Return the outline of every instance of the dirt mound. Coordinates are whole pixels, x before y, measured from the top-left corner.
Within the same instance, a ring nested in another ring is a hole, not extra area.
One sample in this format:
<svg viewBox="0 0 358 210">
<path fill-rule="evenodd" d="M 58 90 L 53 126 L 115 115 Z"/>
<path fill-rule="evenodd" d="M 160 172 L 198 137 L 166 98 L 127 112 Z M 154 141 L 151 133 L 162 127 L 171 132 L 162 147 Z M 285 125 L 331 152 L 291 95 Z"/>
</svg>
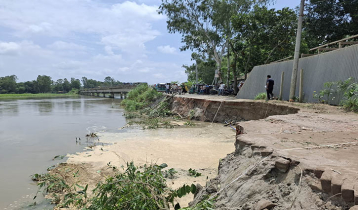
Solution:
<svg viewBox="0 0 358 210">
<path fill-rule="evenodd" d="M 214 100 L 183 97 L 174 97 L 172 107 L 172 112 L 179 114 L 182 116 L 189 116 L 193 117 L 198 120 L 203 121 L 217 122 L 234 121 L 238 122 L 239 121 L 257 120 L 262 119 L 274 115 L 280 115 L 295 114 L 300 110 L 297 108 L 269 103 L 265 103 L 257 101 L 220 101 Z"/>
<path fill-rule="evenodd" d="M 265 209 L 283 210 L 294 209 L 324 209 L 328 210 L 339 209 L 349 209 L 350 204 L 346 204 L 343 200 L 331 197 L 327 194 L 316 192 L 312 189 L 312 183 L 318 180 L 313 173 L 302 170 L 298 162 L 285 159 L 274 154 L 263 156 L 268 153 L 258 153 L 260 148 L 253 149 L 249 146 L 241 147 L 234 153 L 230 154 L 220 162 L 218 176 L 208 182 L 204 188 L 197 194 L 194 200 L 190 205 L 194 205 L 207 197 L 216 198 L 216 209 L 260 210 Z"/>
</svg>

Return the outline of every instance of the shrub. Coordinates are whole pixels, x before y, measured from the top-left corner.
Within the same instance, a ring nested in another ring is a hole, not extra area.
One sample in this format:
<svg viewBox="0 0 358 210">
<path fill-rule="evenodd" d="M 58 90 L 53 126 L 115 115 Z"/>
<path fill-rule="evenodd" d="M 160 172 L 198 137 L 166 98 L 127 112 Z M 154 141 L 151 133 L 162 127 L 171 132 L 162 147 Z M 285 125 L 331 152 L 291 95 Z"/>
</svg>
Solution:
<svg viewBox="0 0 358 210">
<path fill-rule="evenodd" d="M 175 173 L 178 173 L 173 169 L 163 171 L 168 165 L 164 163 L 160 165 L 145 165 L 142 167 L 136 167 L 132 161 L 131 163 L 127 163 L 127 168 L 121 167 L 126 170 L 122 173 L 117 173 L 115 176 L 107 178 L 104 183 L 98 183 L 93 191 L 93 197 L 89 199 L 87 194 L 88 186 L 83 187 L 76 184 L 68 185 L 65 180 L 56 175 L 47 174 L 43 175 L 35 174 L 32 179 L 38 182 L 39 189 L 44 188 L 44 193 L 53 193 L 52 198 L 58 208 L 68 208 L 77 207 L 74 209 L 93 210 L 105 210 L 110 209 L 125 210 L 130 209 L 134 210 L 147 209 L 170 209 L 169 203 L 176 209 L 180 209 L 180 205 L 174 203 L 174 199 L 178 197 L 180 198 L 190 193 L 194 194 L 197 189 L 195 185 L 185 185 L 175 190 L 172 189 L 167 186 L 165 177 L 174 178 Z M 108 163 L 107 165 L 115 171 L 118 169 Z"/>
<path fill-rule="evenodd" d="M 338 85 L 337 85 L 340 92 L 343 92 L 344 97 L 342 101 L 341 99 L 341 105 L 343 105 L 343 107 L 350 111 L 358 112 L 358 83 L 355 82 L 353 78 L 350 78 L 345 81 L 341 82 L 338 82 Z"/>
<path fill-rule="evenodd" d="M 265 93 L 258 93 L 260 94 L 256 95 L 255 100 L 265 100 L 267 98 L 267 94 Z"/>
<path fill-rule="evenodd" d="M 142 109 L 150 104 L 160 97 L 162 94 L 158 92 L 154 89 L 146 84 L 141 84 L 127 94 L 127 98 L 122 101 L 120 105 L 123 105 L 127 111 L 136 111 Z"/>
</svg>

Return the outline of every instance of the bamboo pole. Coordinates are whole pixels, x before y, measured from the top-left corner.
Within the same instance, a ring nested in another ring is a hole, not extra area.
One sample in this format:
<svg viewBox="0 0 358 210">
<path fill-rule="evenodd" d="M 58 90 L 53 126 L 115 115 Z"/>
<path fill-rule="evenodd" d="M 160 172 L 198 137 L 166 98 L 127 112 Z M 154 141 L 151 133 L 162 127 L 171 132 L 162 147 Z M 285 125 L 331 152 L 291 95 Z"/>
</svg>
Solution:
<svg viewBox="0 0 358 210">
<path fill-rule="evenodd" d="M 279 100 L 282 100 L 283 96 L 283 91 L 284 77 L 284 72 L 282 72 L 281 77 L 281 83 L 280 87 Z"/>
<path fill-rule="evenodd" d="M 303 69 L 301 69 L 300 72 L 300 82 L 299 97 L 299 102 L 302 103 L 303 101 Z"/>
<path fill-rule="evenodd" d="M 299 62 L 299 56 L 301 43 L 302 33 L 302 25 L 304 13 L 304 6 L 305 0 L 301 0 L 300 10 L 299 17 L 297 33 L 295 50 L 293 66 L 291 82 L 290 90 L 290 94 L 289 98 L 292 99 L 296 98 L 295 97 L 296 87 L 297 78 L 297 74 Z"/>
</svg>

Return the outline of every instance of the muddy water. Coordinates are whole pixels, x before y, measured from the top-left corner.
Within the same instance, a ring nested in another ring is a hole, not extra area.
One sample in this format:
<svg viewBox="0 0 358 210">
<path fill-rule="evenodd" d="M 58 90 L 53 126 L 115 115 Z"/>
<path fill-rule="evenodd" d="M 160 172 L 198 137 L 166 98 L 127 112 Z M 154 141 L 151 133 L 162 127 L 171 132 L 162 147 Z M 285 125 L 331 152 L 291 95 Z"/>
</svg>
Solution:
<svg viewBox="0 0 358 210">
<path fill-rule="evenodd" d="M 83 151 L 85 142 L 85 135 L 89 132 L 121 132 L 117 129 L 125 125 L 125 118 L 122 116 L 123 112 L 118 106 L 119 100 L 103 99 L 85 97 L 83 98 L 32 99 L 20 100 L 0 100 L 0 209 L 17 209 L 28 205 L 32 202 L 32 198 L 38 189 L 30 179 L 30 174 L 47 172 L 45 171 L 49 167 L 61 161 L 52 161 L 53 156 Z M 34 209 L 49 209 L 40 198 L 37 202 L 42 204 Z M 76 143 L 75 137 L 80 137 L 82 143 Z"/>
</svg>

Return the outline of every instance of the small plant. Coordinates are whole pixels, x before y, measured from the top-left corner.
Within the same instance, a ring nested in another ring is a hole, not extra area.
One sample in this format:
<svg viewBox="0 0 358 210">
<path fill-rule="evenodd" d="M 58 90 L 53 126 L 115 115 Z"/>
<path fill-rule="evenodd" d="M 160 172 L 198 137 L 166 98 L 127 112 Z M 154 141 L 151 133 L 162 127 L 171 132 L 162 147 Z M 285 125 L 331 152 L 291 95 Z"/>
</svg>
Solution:
<svg viewBox="0 0 358 210">
<path fill-rule="evenodd" d="M 344 97 L 342 101 L 341 99 L 341 106 L 342 104 L 344 108 L 350 111 L 357 112 L 358 112 L 358 83 L 355 82 L 353 78 L 350 78 L 345 81 L 341 82 L 338 82 L 338 85 L 337 85 L 340 92 L 343 92 Z"/>
<path fill-rule="evenodd" d="M 175 178 L 175 174 L 179 173 L 173 168 L 172 168 L 168 170 L 165 170 L 163 173 L 165 178 L 174 179 Z"/>
<path fill-rule="evenodd" d="M 188 119 L 191 120 L 195 117 L 195 110 L 193 109 L 189 111 Z"/>
<path fill-rule="evenodd" d="M 139 114 L 131 112 L 127 112 L 129 113 L 124 114 L 125 118 L 128 119 L 133 119 L 138 118 L 141 116 Z"/>
<path fill-rule="evenodd" d="M 191 168 L 187 171 L 189 172 L 189 176 L 198 177 L 202 175 L 202 174 L 198 172 L 194 169 L 191 169 Z"/>
<path fill-rule="evenodd" d="M 57 155 L 51 160 L 61 160 L 65 158 L 65 155 Z"/>
<path fill-rule="evenodd" d="M 165 121 L 161 124 L 166 128 L 174 128 L 174 124 L 173 126 L 169 121 Z"/>
<path fill-rule="evenodd" d="M 255 100 L 265 100 L 267 97 L 267 93 L 258 93 L 260 94 L 256 95 Z"/>
<path fill-rule="evenodd" d="M 208 196 L 207 195 L 206 199 L 205 199 L 196 205 L 192 207 L 181 208 L 184 210 L 214 210 L 215 208 L 215 198 L 211 199 L 210 200 Z"/>
<path fill-rule="evenodd" d="M 339 91 L 336 91 L 338 90 L 334 88 L 337 84 L 337 82 L 327 82 L 325 83 L 324 84 L 324 89 L 320 90 L 319 93 L 316 93 L 316 91 L 314 91 L 314 95 L 313 97 L 318 99 L 320 103 L 322 103 L 329 104 L 331 100 L 333 100 L 336 98 L 331 96 Z"/>
<path fill-rule="evenodd" d="M 188 121 L 184 123 L 184 125 L 189 126 L 195 126 L 196 124 L 191 121 Z"/>
</svg>

